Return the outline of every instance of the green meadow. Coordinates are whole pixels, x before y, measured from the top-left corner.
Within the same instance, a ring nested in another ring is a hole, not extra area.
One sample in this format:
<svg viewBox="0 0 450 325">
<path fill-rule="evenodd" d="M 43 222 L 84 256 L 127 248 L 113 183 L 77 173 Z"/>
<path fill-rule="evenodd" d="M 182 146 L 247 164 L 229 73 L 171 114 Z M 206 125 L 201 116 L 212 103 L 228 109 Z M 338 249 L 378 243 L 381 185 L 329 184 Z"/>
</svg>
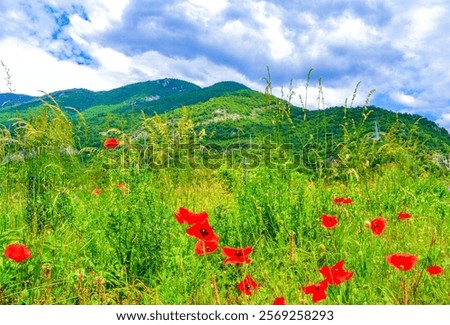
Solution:
<svg viewBox="0 0 450 325">
<path fill-rule="evenodd" d="M 276 297 L 284 297 L 287 304 L 350 305 L 450 304 L 450 191 L 449 170 L 417 136 L 416 124 L 404 132 L 394 123 L 379 136 L 364 125 L 371 108 L 365 106 L 355 112 L 361 117 L 356 123 L 345 114 L 355 114 L 350 107 L 335 112 L 343 120 L 338 126 L 341 136 L 333 140 L 332 149 L 327 147 L 326 116 L 302 130 L 302 137 L 311 140 L 299 149 L 291 143 L 297 139 L 285 130 L 308 119 L 306 112 L 299 120 L 292 120 L 289 106 L 279 100 L 268 106 L 271 129 L 261 128 L 259 137 L 246 141 L 244 146 L 230 147 L 231 140 L 212 147 L 209 139 L 211 123 L 198 126 L 196 112 L 184 107 L 169 119 L 164 115 L 136 116 L 131 129 L 117 125 L 103 129 L 95 146 L 87 146 L 83 138 L 89 130 L 81 113 L 74 118 L 50 100 L 37 114 L 13 118 L 0 134 L 0 246 L 4 252 L 11 243 L 27 245 L 32 256 L 18 263 L 2 252 L 0 259 L 0 303 L 5 305 L 20 304 L 122 304 L 191 305 L 272 304 Z M 218 238 L 218 248 L 207 254 L 197 254 L 194 247 L 199 239 L 185 232 L 191 226 L 178 222 L 174 215 L 181 206 L 195 213 L 207 212 L 207 221 Z M 331 267 L 344 259 L 344 270 L 353 274 L 334 285 L 329 281 L 325 299 L 316 302 L 303 288 L 324 281 L 323 267 Z M 251 247 L 250 263 L 224 264 L 223 247 L 242 248 Z M 418 259 L 408 271 L 405 266 L 395 267 L 386 261 L 388 255 L 407 252 Z M 376 218 L 385 218 L 386 224 L 381 234 L 375 235 L 369 223 Z M 257 285 L 248 287 L 250 295 L 240 291 L 238 285 L 249 274 Z M 337 217 L 338 223 L 329 229 L 322 224 L 323 214 Z M 109 138 L 117 139 L 121 145 L 109 149 L 102 144 Z M 427 270 L 431 266 L 440 266 L 444 272 L 433 275 Z M 336 198 L 351 198 L 351 204 L 335 204 Z M 398 218 L 401 212 L 410 214 L 410 218 Z M 106 125 L 98 123 L 93 128 Z"/>
</svg>

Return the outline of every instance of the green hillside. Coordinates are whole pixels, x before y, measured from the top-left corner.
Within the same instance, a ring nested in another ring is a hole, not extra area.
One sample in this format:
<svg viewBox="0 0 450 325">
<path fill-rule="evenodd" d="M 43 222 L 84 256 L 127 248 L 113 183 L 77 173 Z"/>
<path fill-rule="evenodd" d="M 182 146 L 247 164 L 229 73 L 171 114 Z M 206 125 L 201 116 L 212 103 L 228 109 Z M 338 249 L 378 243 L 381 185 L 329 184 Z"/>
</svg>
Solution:
<svg viewBox="0 0 450 325">
<path fill-rule="evenodd" d="M 200 89 L 201 88 L 189 82 L 173 79 L 164 79 L 160 80 L 142 82 L 128 85 L 108 91 L 102 91 L 96 92 L 85 89 L 73 89 L 57 91 L 49 94 L 56 100 L 61 107 L 71 107 L 75 108 L 79 111 L 83 111 L 88 108 L 103 105 L 114 105 L 125 102 L 129 104 L 133 101 L 149 101 L 153 98 L 162 98 L 183 92 L 188 92 Z M 44 96 L 31 102 L 16 105 L 10 108 L 12 110 L 21 111 L 40 106 L 43 100 L 48 100 L 48 96 Z"/>
<path fill-rule="evenodd" d="M 346 142 L 351 142 L 355 137 L 382 138 L 387 135 L 401 139 L 415 141 L 418 147 L 431 151 L 436 151 L 446 154 L 450 152 L 450 137 L 447 131 L 425 118 L 415 115 L 396 113 L 374 106 L 349 108 L 333 107 L 322 110 L 307 110 L 291 105 L 287 101 L 252 90 L 241 84 L 234 82 L 221 82 L 208 87 L 202 88 L 191 83 L 174 79 L 164 79 L 133 84 L 108 91 L 95 92 L 84 89 L 75 89 L 51 93 L 51 98 L 77 122 L 83 122 L 85 126 L 77 131 L 80 138 L 79 146 L 98 146 L 106 130 L 115 128 L 129 133 L 145 119 L 157 114 L 170 124 L 174 125 L 185 113 L 194 124 L 195 131 L 206 133 L 202 140 L 204 144 L 217 144 L 223 147 L 230 145 L 241 146 L 261 142 L 268 136 L 273 141 L 292 144 L 293 149 L 300 150 L 305 146 L 314 146 L 330 153 L 330 148 Z M 47 97 L 25 103 L 9 106 L 0 111 L 0 122 L 7 126 L 12 124 L 11 118 L 33 114 L 38 107 L 42 107 L 42 100 L 52 101 Z M 82 119 L 76 114 L 69 107 L 74 108 L 82 113 Z"/>
<path fill-rule="evenodd" d="M 2 110 L 10 106 L 25 103 L 31 101 L 36 98 L 31 96 L 22 94 L 7 93 L 3 93 L 1 94 L 0 95 L 0 110 Z"/>
<path fill-rule="evenodd" d="M 54 92 L 48 95 L 25 102 L 21 102 L 15 105 L 9 105 L 0 111 L 0 123 L 10 128 L 12 123 L 12 119 L 19 116 L 24 117 L 35 112 L 44 106 L 44 102 L 55 102 L 68 114 L 76 120 L 78 116 L 75 111 L 83 112 L 83 116 L 91 127 L 91 138 L 84 144 L 93 145 L 98 139 L 98 133 L 104 125 L 109 126 L 108 117 L 111 112 L 117 116 L 112 121 L 111 127 L 123 127 L 130 123 L 130 114 L 144 112 L 150 115 L 161 113 L 183 106 L 205 101 L 213 97 L 217 97 L 241 89 L 249 89 L 243 85 L 233 82 L 221 82 L 211 86 L 203 88 L 185 81 L 174 79 L 161 79 L 161 80 L 142 82 L 124 86 L 113 90 L 96 92 L 84 89 L 73 89 Z"/>
<path fill-rule="evenodd" d="M 282 137 L 283 141 L 291 142 L 300 147 L 307 144 L 312 140 L 320 142 L 327 138 L 339 143 L 344 141 L 345 133 L 370 136 L 375 138 L 376 127 L 380 138 L 393 131 L 396 137 L 406 140 L 410 137 L 427 148 L 448 153 L 450 149 L 450 136 L 446 129 L 438 127 L 435 123 L 417 115 L 395 113 L 375 106 L 350 108 L 338 107 L 333 107 L 322 110 L 304 110 L 278 100 L 278 104 L 268 103 L 266 95 L 250 90 L 242 90 L 229 95 L 213 98 L 206 102 L 188 106 L 188 112 L 189 116 L 195 124 L 197 130 L 205 129 L 208 141 L 223 143 L 230 143 L 238 141 L 244 144 L 251 140 L 256 141 L 269 134 L 273 137 Z M 181 108 L 167 114 L 168 120 L 175 120 L 180 118 L 182 114 Z M 286 112 L 282 113 L 280 106 L 285 107 Z M 310 139 L 313 134 L 315 139 Z"/>
</svg>

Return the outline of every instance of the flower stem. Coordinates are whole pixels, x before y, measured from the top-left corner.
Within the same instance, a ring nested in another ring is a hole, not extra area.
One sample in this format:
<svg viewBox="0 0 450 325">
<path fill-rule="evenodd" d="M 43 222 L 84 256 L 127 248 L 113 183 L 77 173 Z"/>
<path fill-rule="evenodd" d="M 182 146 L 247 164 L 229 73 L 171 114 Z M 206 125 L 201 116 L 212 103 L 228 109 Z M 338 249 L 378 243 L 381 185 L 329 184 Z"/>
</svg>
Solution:
<svg viewBox="0 0 450 325">
<path fill-rule="evenodd" d="M 295 262 L 295 234 L 294 232 L 290 232 L 290 258 L 291 262 Z"/>
<path fill-rule="evenodd" d="M 217 305 L 218 305 L 222 304 L 220 303 L 220 299 L 217 286 L 216 277 L 214 274 L 212 277 L 212 288 L 213 286 L 215 300 Z"/>
<path fill-rule="evenodd" d="M 402 283 L 403 287 L 403 303 L 404 305 L 408 305 L 408 291 L 406 278 L 404 278 Z"/>
</svg>

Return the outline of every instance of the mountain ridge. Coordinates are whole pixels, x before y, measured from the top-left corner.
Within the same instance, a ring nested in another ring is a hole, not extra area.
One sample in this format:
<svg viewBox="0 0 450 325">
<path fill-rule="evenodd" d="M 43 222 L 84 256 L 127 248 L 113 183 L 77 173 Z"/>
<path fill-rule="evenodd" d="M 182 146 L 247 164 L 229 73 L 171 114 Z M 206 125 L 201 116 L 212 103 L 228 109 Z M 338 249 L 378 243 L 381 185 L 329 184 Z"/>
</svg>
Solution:
<svg viewBox="0 0 450 325">
<path fill-rule="evenodd" d="M 197 128 L 204 128 L 208 134 L 214 134 L 224 141 L 231 141 L 244 134 L 271 132 L 273 115 L 269 107 L 284 107 L 290 110 L 292 126 L 285 125 L 286 130 L 290 127 L 304 128 L 303 132 L 313 132 L 324 135 L 330 129 L 342 139 L 342 126 L 346 123 L 358 123 L 364 111 L 359 108 L 346 108 L 347 121 L 343 121 L 344 113 L 343 107 L 330 107 L 323 110 L 305 110 L 291 105 L 285 100 L 253 90 L 242 84 L 232 81 L 222 81 L 206 87 L 201 87 L 189 82 L 177 79 L 167 78 L 131 84 L 105 91 L 94 91 L 83 88 L 78 88 L 56 91 L 40 97 L 10 94 L 0 94 L 0 99 L 11 100 L 0 109 L 0 124 L 7 125 L 9 119 L 25 112 L 32 112 L 45 101 L 50 101 L 49 95 L 71 116 L 75 116 L 73 110 L 65 110 L 68 106 L 83 113 L 94 135 L 91 143 L 98 143 L 103 127 L 119 127 L 134 114 L 142 112 L 147 116 L 158 114 L 165 114 L 169 120 L 179 119 L 183 105 L 189 107 L 190 116 Z M 410 128 L 420 127 L 422 140 L 431 143 L 432 148 L 443 146 L 450 147 L 450 137 L 447 131 L 425 117 L 403 113 L 397 113 L 385 108 L 369 106 L 367 111 L 373 112 L 368 121 L 371 125 L 366 128 L 366 132 L 374 128 L 374 123 L 378 123 L 381 132 L 386 132 L 388 128 L 396 123 L 401 124 L 405 135 Z M 118 117 L 110 123 L 106 123 L 111 113 Z"/>
<path fill-rule="evenodd" d="M 35 99 L 35 97 L 23 94 L 7 93 L 0 93 L 0 109 L 5 107 L 5 106 L 18 104 L 25 103 L 34 99 Z"/>
</svg>

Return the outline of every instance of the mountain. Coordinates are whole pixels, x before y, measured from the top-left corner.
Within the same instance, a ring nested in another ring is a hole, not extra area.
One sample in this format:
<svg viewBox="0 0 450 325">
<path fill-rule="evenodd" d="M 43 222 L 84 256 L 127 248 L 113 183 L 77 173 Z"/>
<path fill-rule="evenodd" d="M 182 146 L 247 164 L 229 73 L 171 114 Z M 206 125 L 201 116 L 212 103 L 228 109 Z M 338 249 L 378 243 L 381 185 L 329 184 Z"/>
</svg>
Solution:
<svg viewBox="0 0 450 325">
<path fill-rule="evenodd" d="M 101 91 L 97 92 L 85 89 L 72 89 L 53 92 L 49 94 L 58 104 L 62 108 L 70 107 L 82 112 L 88 109 L 95 111 L 100 110 L 103 114 L 110 110 L 116 113 L 126 113 L 133 109 L 145 112 L 149 114 L 160 113 L 186 105 L 189 105 L 208 100 L 213 97 L 217 97 L 229 92 L 248 88 L 241 84 L 234 82 L 220 82 L 208 87 L 202 88 L 192 83 L 175 79 L 163 79 L 159 80 L 142 82 L 128 85 L 108 91 Z M 42 105 L 42 100 L 51 101 L 48 95 L 38 98 L 34 98 L 30 96 L 28 101 L 20 101 L 16 99 L 15 104 L 8 107 L 9 111 L 20 112 Z M 8 99 L 7 93 L 1 95 Z M 17 95 L 18 98 L 24 95 Z"/>
<path fill-rule="evenodd" d="M 281 99 L 252 90 L 242 84 L 230 81 L 220 82 L 208 87 L 203 88 L 185 81 L 174 79 L 163 79 L 132 84 L 112 90 L 95 92 L 85 89 L 73 89 L 54 92 L 49 95 L 64 109 L 71 106 L 82 113 L 89 127 L 90 135 L 82 145 L 96 146 L 101 143 L 102 133 L 111 128 L 118 128 L 127 131 L 136 126 L 143 113 L 146 118 L 156 114 L 162 115 L 164 120 L 173 125 L 183 117 L 183 106 L 199 133 L 202 129 L 207 134 L 203 141 L 225 145 L 260 141 L 265 137 L 278 138 L 293 144 L 299 148 L 310 142 L 313 137 L 317 143 L 331 137 L 335 143 L 344 142 L 347 133 L 352 133 L 356 136 L 376 136 L 394 132 L 394 136 L 406 139 L 414 134 L 415 138 L 429 149 L 450 153 L 450 137 L 446 129 L 438 127 L 434 122 L 416 115 L 395 113 L 385 109 L 371 106 L 366 108 L 358 107 L 353 108 L 335 107 L 315 111 L 305 110 L 292 105 Z M 42 104 L 42 100 L 50 101 L 47 95 L 39 98 L 21 95 L 3 94 L 1 98 L 17 103 L 0 109 L 0 124 L 8 125 L 10 118 L 34 112 Z M 77 121 L 73 109 L 66 112 Z"/>
<path fill-rule="evenodd" d="M 152 115 L 156 113 L 160 114 L 180 107 L 194 104 L 206 101 L 212 98 L 219 97 L 226 94 L 245 89 L 250 89 L 243 85 L 235 82 L 220 82 L 208 87 L 195 89 L 187 93 L 183 92 L 170 94 L 170 95 L 159 98 L 154 98 L 153 100 L 143 99 L 133 101 L 133 108 L 138 111 L 142 111 L 148 115 Z M 128 106 L 116 110 L 117 113 L 128 113 L 130 108 Z"/>
<path fill-rule="evenodd" d="M 199 86 L 188 82 L 174 79 L 164 79 L 160 80 L 141 82 L 128 85 L 107 91 L 101 91 L 97 92 L 85 89 L 73 89 L 57 91 L 49 94 L 62 108 L 71 107 L 81 111 L 94 106 L 107 105 L 114 105 L 125 102 L 131 103 L 133 101 L 149 101 L 184 92 L 189 92 L 201 89 Z M 22 111 L 42 105 L 42 100 L 49 100 L 49 96 L 46 95 L 25 103 L 21 103 L 9 108 L 18 111 Z"/>
<path fill-rule="evenodd" d="M 135 83 L 107 91 L 101 91 L 97 92 L 85 89 L 72 89 L 57 91 L 38 98 L 33 98 L 29 101 L 8 106 L 0 111 L 0 123 L 9 127 L 12 123 L 10 119 L 18 116 L 35 112 L 45 102 L 52 103 L 53 99 L 71 117 L 77 116 L 72 108 L 82 113 L 87 121 L 91 128 L 91 139 L 87 142 L 92 144 L 97 142 L 102 128 L 115 127 L 121 127 L 123 118 L 127 119 L 131 112 L 137 113 L 144 112 L 147 116 L 164 113 L 186 105 L 198 103 L 233 92 L 249 88 L 239 83 L 230 81 L 220 82 L 208 87 L 202 88 L 192 83 L 181 80 L 167 78 L 158 80 Z M 108 116 L 113 113 L 118 117 L 108 124 Z"/>
<path fill-rule="evenodd" d="M 6 93 L 2 93 L 4 94 L 0 94 L 0 109 L 10 106 L 25 103 L 33 100 L 35 97 L 27 95 L 22 94 Z"/>
<path fill-rule="evenodd" d="M 251 90 L 242 90 L 219 97 L 212 98 L 205 102 L 189 106 L 188 111 L 189 116 L 196 125 L 197 130 L 204 129 L 210 142 L 226 145 L 238 143 L 248 145 L 251 141 L 255 142 L 269 136 L 274 139 L 278 137 L 285 143 L 291 143 L 300 150 L 304 146 L 312 141 L 318 143 L 326 140 L 339 143 L 344 141 L 344 131 L 362 136 L 376 137 L 376 132 L 380 135 L 385 135 L 390 131 L 393 136 L 407 140 L 409 136 L 432 150 L 438 150 L 450 153 L 450 135 L 446 129 L 440 127 L 435 123 L 418 115 L 413 115 L 405 113 L 395 113 L 385 109 L 373 106 L 348 108 L 340 107 L 332 107 L 322 110 L 305 110 L 274 98 L 270 98 L 258 92 Z M 182 108 L 167 112 L 167 119 L 172 120 L 179 120 L 182 115 Z M 284 108 L 286 112 L 282 112 L 279 108 Z"/>
</svg>

